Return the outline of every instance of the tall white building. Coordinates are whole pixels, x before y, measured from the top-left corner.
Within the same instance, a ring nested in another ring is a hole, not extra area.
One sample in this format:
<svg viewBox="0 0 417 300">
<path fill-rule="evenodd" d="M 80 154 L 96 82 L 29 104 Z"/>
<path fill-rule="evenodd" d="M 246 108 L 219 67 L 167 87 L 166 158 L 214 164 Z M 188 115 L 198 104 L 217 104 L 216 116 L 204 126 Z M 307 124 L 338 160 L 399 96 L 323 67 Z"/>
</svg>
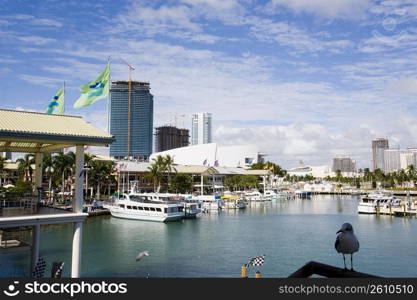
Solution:
<svg viewBox="0 0 417 300">
<path fill-rule="evenodd" d="M 212 141 L 212 117 L 211 113 L 200 113 L 192 115 L 191 136 L 191 144 L 194 145 L 211 143 Z"/>
<path fill-rule="evenodd" d="M 406 169 L 411 165 L 415 165 L 415 156 L 417 153 L 410 150 L 405 150 L 407 151 L 401 151 L 400 156 L 400 165 L 401 169 Z"/>
<path fill-rule="evenodd" d="M 397 171 L 401 169 L 401 164 L 400 155 L 402 151 L 397 149 L 386 149 L 388 150 L 384 150 L 384 167 L 383 169 L 384 173 L 389 173 Z"/>
</svg>

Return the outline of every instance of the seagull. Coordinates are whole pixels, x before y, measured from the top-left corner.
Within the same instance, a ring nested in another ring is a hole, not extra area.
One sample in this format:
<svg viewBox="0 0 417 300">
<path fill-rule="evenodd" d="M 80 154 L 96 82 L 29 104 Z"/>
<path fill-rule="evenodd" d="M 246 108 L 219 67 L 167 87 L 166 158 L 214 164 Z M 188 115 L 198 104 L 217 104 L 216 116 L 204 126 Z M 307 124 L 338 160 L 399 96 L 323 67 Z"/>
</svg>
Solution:
<svg viewBox="0 0 417 300">
<path fill-rule="evenodd" d="M 335 234 L 338 234 L 335 243 L 335 248 L 338 253 L 342 253 L 343 257 L 345 270 L 347 269 L 346 267 L 345 254 L 350 254 L 351 256 L 351 271 L 353 271 L 353 253 L 357 252 L 359 249 L 359 243 L 354 233 L 353 226 L 349 223 L 344 223 L 341 227 L 341 229 Z"/>
<path fill-rule="evenodd" d="M 141 252 L 137 255 L 136 260 L 137 261 L 141 260 L 143 257 L 148 256 L 150 255 L 148 251 L 145 251 Z"/>
</svg>

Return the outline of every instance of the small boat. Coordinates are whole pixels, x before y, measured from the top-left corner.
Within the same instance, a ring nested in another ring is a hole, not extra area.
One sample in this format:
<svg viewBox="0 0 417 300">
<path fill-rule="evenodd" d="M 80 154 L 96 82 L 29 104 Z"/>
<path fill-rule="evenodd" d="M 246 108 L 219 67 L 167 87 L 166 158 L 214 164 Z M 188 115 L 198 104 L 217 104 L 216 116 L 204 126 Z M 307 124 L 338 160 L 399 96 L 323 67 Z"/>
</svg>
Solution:
<svg viewBox="0 0 417 300">
<path fill-rule="evenodd" d="M 221 198 L 221 196 L 213 195 L 196 195 L 198 196 L 193 196 L 193 200 L 196 200 L 201 201 L 203 210 L 206 211 L 216 211 L 220 210 L 224 208 L 224 202 Z"/>
<path fill-rule="evenodd" d="M 280 196 L 273 190 L 265 190 L 264 194 L 263 195 L 264 198 L 270 198 L 271 200 L 275 200 Z"/>
<path fill-rule="evenodd" d="M 224 203 L 224 207 L 228 209 L 245 209 L 247 206 L 246 202 L 241 199 L 240 197 L 231 195 L 225 195 L 221 197 L 223 199 Z"/>
<path fill-rule="evenodd" d="M 256 202 L 261 201 L 271 201 L 272 199 L 272 197 L 270 196 L 265 196 L 257 190 L 252 190 L 254 191 L 247 192 L 244 194 L 245 200 L 250 201 Z"/>
<path fill-rule="evenodd" d="M 185 216 L 184 205 L 176 201 L 154 201 L 147 197 L 136 195 L 131 195 L 122 193 L 113 198 L 111 203 L 107 203 L 102 207 L 109 209 L 112 216 L 120 218 L 148 221 L 164 222 L 180 220 Z"/>
<path fill-rule="evenodd" d="M 295 196 L 299 198 L 306 199 L 311 197 L 312 192 L 308 191 L 296 190 L 294 192 Z"/>
</svg>

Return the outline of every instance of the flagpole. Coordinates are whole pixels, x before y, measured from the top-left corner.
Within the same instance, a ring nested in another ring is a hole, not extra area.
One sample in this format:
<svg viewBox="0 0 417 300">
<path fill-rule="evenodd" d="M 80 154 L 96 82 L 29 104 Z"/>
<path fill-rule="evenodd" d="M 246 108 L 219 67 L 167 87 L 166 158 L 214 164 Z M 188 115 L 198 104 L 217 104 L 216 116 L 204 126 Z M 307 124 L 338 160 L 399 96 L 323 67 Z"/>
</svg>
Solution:
<svg viewBox="0 0 417 300">
<path fill-rule="evenodd" d="M 65 86 L 66 88 L 65 84 L 65 80 L 63 83 L 63 115 L 65 115 Z"/>
<path fill-rule="evenodd" d="M 107 132 L 110 133 L 110 99 L 111 93 L 110 95 L 111 83 L 111 78 L 110 65 L 110 61 L 111 57 L 109 56 L 107 61 L 109 68 L 109 93 L 107 106 L 108 110 L 107 115 Z"/>
</svg>

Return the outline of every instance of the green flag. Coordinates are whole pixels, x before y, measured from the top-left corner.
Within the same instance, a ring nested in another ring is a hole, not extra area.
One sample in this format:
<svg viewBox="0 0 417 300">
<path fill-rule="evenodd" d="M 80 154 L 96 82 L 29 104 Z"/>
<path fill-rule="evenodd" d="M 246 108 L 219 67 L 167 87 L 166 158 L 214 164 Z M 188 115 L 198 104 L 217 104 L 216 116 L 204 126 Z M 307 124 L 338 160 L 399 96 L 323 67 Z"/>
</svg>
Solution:
<svg viewBox="0 0 417 300">
<path fill-rule="evenodd" d="M 50 102 L 46 111 L 47 114 L 58 114 L 63 115 L 65 111 L 64 106 L 64 99 L 65 89 L 63 88 L 61 88 L 56 94 L 51 102 Z"/>
<path fill-rule="evenodd" d="M 77 109 L 86 106 L 90 105 L 100 99 L 108 97 L 109 93 L 110 77 L 110 65 L 108 64 L 105 70 L 98 76 L 96 80 L 90 82 L 80 86 L 81 95 L 75 103 L 73 107 Z"/>
</svg>

